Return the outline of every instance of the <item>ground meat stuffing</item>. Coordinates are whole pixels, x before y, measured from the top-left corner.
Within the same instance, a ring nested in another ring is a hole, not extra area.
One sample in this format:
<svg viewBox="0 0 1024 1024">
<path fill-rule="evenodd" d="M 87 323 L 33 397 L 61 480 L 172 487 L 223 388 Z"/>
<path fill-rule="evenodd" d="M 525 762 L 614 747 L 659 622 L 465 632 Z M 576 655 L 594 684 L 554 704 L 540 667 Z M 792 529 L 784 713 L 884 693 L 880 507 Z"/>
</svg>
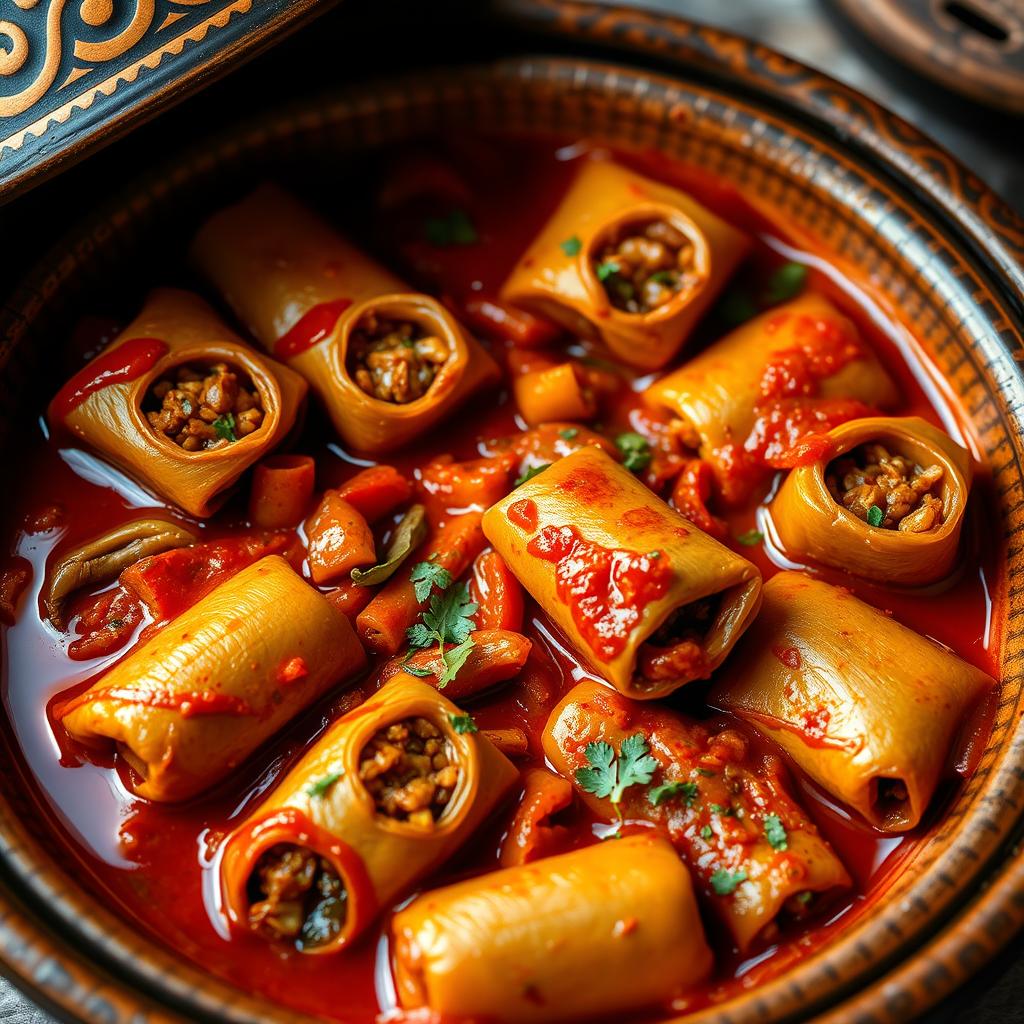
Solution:
<svg viewBox="0 0 1024 1024">
<path fill-rule="evenodd" d="M 253 930 L 271 940 L 292 943 L 298 950 L 327 944 L 339 934 L 345 923 L 347 893 L 337 872 L 331 863 L 304 847 L 288 844 L 277 844 L 262 854 L 249 880 L 249 924 Z"/>
<path fill-rule="evenodd" d="M 224 447 L 256 431 L 263 424 L 264 414 L 259 394 L 248 378 L 225 363 L 215 363 L 207 367 L 176 366 L 154 384 L 147 395 L 145 414 L 153 430 L 168 437 L 187 451 L 211 450 Z"/>
<path fill-rule="evenodd" d="M 645 679 L 655 683 L 682 678 L 690 679 L 703 672 L 705 661 L 705 643 L 707 634 L 717 617 L 720 606 L 719 594 L 692 602 L 677 609 L 669 618 L 640 648 L 638 654 L 638 670 Z"/>
<path fill-rule="evenodd" d="M 416 400 L 427 392 L 441 366 L 449 359 L 450 351 L 446 342 L 435 335 L 429 334 L 419 325 L 411 321 L 390 319 L 371 311 L 363 317 L 351 334 L 349 341 L 349 369 L 357 384 L 365 393 L 379 400 L 401 404 Z"/>
<path fill-rule="evenodd" d="M 859 518 L 873 526 L 913 533 L 923 533 L 941 525 L 943 521 L 943 503 L 937 492 L 943 477 L 943 467 L 937 464 L 923 467 L 900 455 L 892 455 L 882 444 L 866 444 L 832 462 L 829 467 L 826 482 L 835 500 Z"/>
<path fill-rule="evenodd" d="M 444 811 L 459 781 L 461 772 L 456 762 L 452 744 L 439 728 L 423 717 L 404 719 L 378 731 L 361 752 L 359 773 L 380 814 L 429 830 Z"/>
<path fill-rule="evenodd" d="M 596 274 L 614 307 L 630 313 L 646 313 L 659 308 L 680 293 L 690 290 L 697 283 L 696 251 L 692 242 L 682 231 L 666 221 L 659 220 L 642 225 L 633 225 L 623 230 L 617 240 L 603 247 L 593 265 Z"/>
</svg>

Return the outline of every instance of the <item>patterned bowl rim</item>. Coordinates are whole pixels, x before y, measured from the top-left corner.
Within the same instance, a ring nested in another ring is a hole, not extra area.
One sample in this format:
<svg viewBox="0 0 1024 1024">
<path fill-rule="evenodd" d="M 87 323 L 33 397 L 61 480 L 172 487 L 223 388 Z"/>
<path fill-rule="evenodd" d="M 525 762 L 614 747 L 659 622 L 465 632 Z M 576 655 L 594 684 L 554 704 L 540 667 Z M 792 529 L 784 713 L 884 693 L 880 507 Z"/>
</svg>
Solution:
<svg viewBox="0 0 1024 1024">
<path fill-rule="evenodd" d="M 756 109 L 763 123 L 812 129 L 853 156 L 849 166 L 877 170 L 922 217 L 940 215 L 942 231 L 956 244 L 976 299 L 975 326 L 989 338 L 980 371 L 1011 411 L 1024 402 L 1024 389 L 1012 355 L 1019 352 L 1024 280 L 1017 258 L 1024 250 L 1024 223 L 962 166 L 909 126 L 857 93 L 762 46 L 692 23 L 594 4 L 515 1 L 505 5 L 508 18 L 554 37 L 571 35 L 618 52 L 670 63 L 674 73 L 665 75 L 583 59 L 519 58 L 477 68 L 421 73 L 383 85 L 360 85 L 326 99 L 302 100 L 214 141 L 205 141 L 142 179 L 70 232 L 27 279 L 4 310 L 0 364 L 44 316 L 39 301 L 71 287 L 110 238 L 145 221 L 145 207 L 165 205 L 193 183 L 269 143 L 314 128 L 344 123 L 360 146 L 381 141 L 372 125 L 392 121 L 417 98 L 430 103 L 472 103 L 486 89 L 554 90 L 562 97 L 591 88 L 640 114 L 635 104 L 676 101 L 687 87 L 731 110 Z M 781 977 L 720 1007 L 699 1011 L 687 1021 L 772 1021 L 832 1006 L 839 1020 L 854 1006 L 863 1020 L 905 1020 L 956 987 L 1024 924 L 1024 867 L 1014 847 L 1024 804 L 1024 722 L 1012 739 L 1007 735 L 1002 764 L 985 759 L 961 800 L 972 813 L 971 843 L 946 820 L 932 842 L 944 843 L 943 862 L 931 864 L 896 908 L 879 913 Z M 310 1019 L 277 1010 L 182 961 L 122 922 L 60 869 L 4 797 L 0 801 L 0 959 L 5 974 L 39 1001 L 62 1015 L 85 1021 L 146 1020 L 296 1021 Z M 1018 475 L 1004 500 L 1022 493 L 1017 455 L 1023 446 L 1002 409 L 1000 421 L 1015 441 L 1012 454 Z M 1024 496 L 1010 507 L 1008 528 L 1017 533 Z M 999 710 L 1007 727 L 1017 715 L 1018 695 Z M 1005 678 L 1012 684 L 1020 678 L 1007 667 Z M 983 873 L 989 888 L 978 893 Z"/>
</svg>

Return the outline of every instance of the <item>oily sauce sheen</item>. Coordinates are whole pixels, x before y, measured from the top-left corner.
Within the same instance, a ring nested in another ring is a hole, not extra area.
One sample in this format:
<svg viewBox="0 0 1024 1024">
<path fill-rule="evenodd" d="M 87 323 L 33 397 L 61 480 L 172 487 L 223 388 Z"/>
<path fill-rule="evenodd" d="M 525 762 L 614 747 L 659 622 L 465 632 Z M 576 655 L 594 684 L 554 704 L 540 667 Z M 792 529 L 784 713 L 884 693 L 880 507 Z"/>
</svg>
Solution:
<svg viewBox="0 0 1024 1024">
<path fill-rule="evenodd" d="M 4 631 L 3 693 L 6 731 L 19 755 L 23 779 L 60 846 L 71 874 L 154 938 L 213 974 L 286 1007 L 338 1021 L 371 1022 L 389 996 L 376 985 L 388 914 L 341 956 L 305 956 L 275 947 L 250 934 L 228 934 L 217 918 L 217 844 L 251 811 L 337 715 L 358 704 L 358 690 L 338 691 L 294 722 L 211 793 L 179 806 L 151 804 L 130 795 L 109 757 L 79 748 L 57 724 L 55 713 L 130 649 L 77 661 L 68 657 L 68 640 L 43 623 L 39 597 L 48 551 L 74 545 L 158 505 L 138 488 L 115 490 L 95 472 L 84 473 L 71 438 L 37 432 L 26 443 L 18 487 L 7 498 L 6 554 L 32 563 L 33 578 L 15 623 Z M 459 178 L 472 186 L 469 208 L 479 240 L 472 245 L 431 246 L 406 216 L 393 216 L 353 192 L 352 210 L 326 210 L 346 231 L 417 286 L 441 299 L 493 295 L 562 195 L 582 149 L 544 140 L 494 141 L 458 138 L 438 147 Z M 832 801 L 794 769 L 794 790 L 855 880 L 854 891 L 825 903 L 809 921 L 787 926 L 779 940 L 740 957 L 721 928 L 705 920 L 717 967 L 711 982 L 672 1007 L 675 1012 L 711 1003 L 777 975 L 868 911 L 955 795 L 956 784 L 945 784 L 921 828 L 898 836 L 878 833 Z M 809 285 L 827 295 L 854 324 L 897 383 L 903 400 L 898 414 L 918 415 L 955 433 L 964 429 L 958 410 L 932 403 L 941 394 L 900 329 L 876 322 L 866 298 L 854 293 L 813 254 L 793 252 L 782 227 L 767 222 L 731 189 L 653 153 L 616 158 L 649 176 L 685 189 L 720 216 L 754 236 L 757 244 L 738 278 L 752 293 L 787 258 L 810 264 Z M 983 468 L 974 483 L 962 545 L 963 566 L 948 584 L 917 592 L 887 589 L 826 569 L 820 577 L 839 584 L 992 675 L 998 671 L 998 639 L 991 634 L 998 558 L 988 480 Z M 525 632 L 535 646 L 519 679 L 469 707 L 480 729 L 520 727 L 530 736 L 530 755 L 517 766 L 544 765 L 539 735 L 550 711 L 577 680 L 588 676 L 535 605 L 527 603 Z M 443 425 L 385 460 L 409 476 L 440 453 L 462 460 L 480 457 L 479 442 L 519 431 L 507 386 L 476 400 Z M 295 450 L 316 457 L 318 489 L 337 486 L 371 462 L 342 448 L 313 403 Z M 496 868 L 497 849 L 518 801 L 503 805 L 466 848 L 427 881 L 430 888 Z M 845 338 L 829 338 L 827 368 L 797 348 L 763 381 L 765 397 L 798 394 L 849 356 Z M 769 578 L 777 569 L 764 543 L 742 544 L 735 539 L 761 527 L 757 511 L 773 484 L 769 483 L 745 506 L 726 515 L 731 545 Z M 644 560 L 643 551 L 584 552 L 571 523 L 554 536 L 541 535 L 542 555 L 558 564 L 579 555 L 599 577 L 616 557 Z M 743 731 L 755 748 L 765 744 L 742 723 L 705 705 L 707 684 L 688 684 L 666 702 L 696 717 Z M 246 530 L 245 481 L 237 495 L 213 519 L 193 524 L 205 542 Z M 578 802 L 558 820 L 570 830 L 569 846 L 589 844 L 609 830 Z M 987 721 L 983 713 L 966 726 L 953 762 L 963 776 L 985 744 Z M 600 425 L 606 437 L 631 429 L 630 412 L 642 404 L 635 388 Z M 289 355 L 315 343 L 330 324 L 301 321 L 281 342 Z M 111 375 L 143 372 L 154 345 L 142 338 L 124 360 L 103 370 Z M 683 353 L 684 360 L 726 331 L 712 309 Z M 404 154 L 383 154 L 366 167 L 367 190 L 386 177 Z M 56 401 L 68 407 L 99 382 L 75 378 Z M 525 528 L 537 523 L 537 509 L 526 499 L 508 510 Z M 781 648 L 775 654 L 784 665 L 799 664 L 799 651 Z M 807 735 L 827 733 L 827 722 L 808 720 Z M 194 714 L 221 711 L 196 700 Z M 125 297 L 125 321 L 131 313 L 133 297 Z M 640 606 L 651 596 L 639 591 L 633 598 Z M 644 586 L 662 585 L 647 574 Z"/>
</svg>

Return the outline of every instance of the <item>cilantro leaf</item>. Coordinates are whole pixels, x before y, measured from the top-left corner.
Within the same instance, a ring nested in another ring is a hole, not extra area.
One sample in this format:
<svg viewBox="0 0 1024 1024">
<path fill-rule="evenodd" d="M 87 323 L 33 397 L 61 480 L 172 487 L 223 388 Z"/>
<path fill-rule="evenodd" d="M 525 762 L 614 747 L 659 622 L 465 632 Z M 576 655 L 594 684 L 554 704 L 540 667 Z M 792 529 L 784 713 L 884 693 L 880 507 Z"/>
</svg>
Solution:
<svg viewBox="0 0 1024 1024">
<path fill-rule="evenodd" d="M 235 432 L 236 422 L 233 413 L 229 412 L 214 420 L 211 425 L 220 439 L 227 440 L 233 442 L 238 440 Z"/>
<path fill-rule="evenodd" d="M 741 870 L 734 873 L 724 868 L 719 868 L 710 877 L 710 883 L 716 895 L 731 895 L 740 883 L 746 880 L 748 876 L 746 871 Z"/>
<path fill-rule="evenodd" d="M 604 282 L 610 277 L 620 272 L 620 265 L 612 261 L 606 261 L 596 265 L 595 272 L 599 281 Z"/>
<path fill-rule="evenodd" d="M 343 772 L 334 772 L 323 777 L 307 787 L 306 792 L 310 797 L 319 798 L 323 798 L 334 784 L 343 777 Z"/>
<path fill-rule="evenodd" d="M 701 837 L 707 840 L 712 838 L 713 834 L 713 830 L 710 825 L 704 825 L 700 831 Z"/>
<path fill-rule="evenodd" d="M 880 527 L 884 519 L 884 512 L 878 505 L 872 505 L 867 512 L 867 521 L 870 526 L 875 527 Z"/>
<path fill-rule="evenodd" d="M 449 714 L 448 718 L 454 730 L 457 734 L 472 734 L 478 732 L 478 727 L 470 714 L 462 713 L 464 714 Z"/>
<path fill-rule="evenodd" d="M 583 751 L 590 766 L 577 769 L 575 776 L 577 782 L 583 790 L 602 798 L 609 797 L 621 823 L 623 819 L 620 805 L 625 790 L 635 785 L 647 785 L 658 767 L 658 762 L 650 755 L 647 741 L 640 732 L 623 739 L 617 757 L 613 747 L 605 741 L 590 742 Z"/>
<path fill-rule="evenodd" d="M 443 247 L 472 245 L 478 241 L 478 234 L 474 225 L 466 211 L 456 209 L 441 217 L 428 218 L 423 225 L 424 234 L 428 242 L 435 247 Z"/>
<path fill-rule="evenodd" d="M 788 836 L 785 828 L 779 816 L 775 814 L 769 814 L 764 817 L 763 821 L 765 836 L 772 848 L 778 851 L 785 851 L 788 847 Z"/>
<path fill-rule="evenodd" d="M 653 458 L 650 446 L 646 439 L 636 432 L 625 432 L 617 437 L 615 442 L 623 456 L 623 464 L 626 469 L 632 472 L 640 472 L 647 468 Z"/>
<path fill-rule="evenodd" d="M 679 272 L 675 270 L 667 270 L 663 269 L 657 271 L 649 276 L 648 280 L 657 283 L 673 286 L 677 286 L 679 282 Z"/>
<path fill-rule="evenodd" d="M 551 463 L 545 463 L 540 465 L 531 467 L 525 470 L 515 481 L 513 486 L 518 487 L 531 479 L 550 467 Z"/>
<path fill-rule="evenodd" d="M 442 689 L 455 678 L 458 672 L 464 665 L 475 645 L 473 639 L 467 639 L 460 644 L 445 651 L 442 656 L 445 664 L 445 668 L 438 681 L 438 688 Z"/>
<path fill-rule="evenodd" d="M 763 541 L 763 534 L 760 530 L 752 529 L 736 536 L 736 541 L 745 546 L 755 546 Z"/>
<path fill-rule="evenodd" d="M 801 292 L 806 281 L 808 269 L 805 265 L 794 262 L 787 262 L 777 269 L 768 280 L 764 295 L 765 302 L 770 305 L 778 304 L 793 298 Z"/>
<path fill-rule="evenodd" d="M 585 756 L 591 767 L 578 768 L 574 777 L 583 790 L 601 798 L 610 796 L 617 782 L 617 771 L 615 765 L 615 752 L 611 745 L 603 741 L 589 742 L 584 751 Z"/>
<path fill-rule="evenodd" d="M 414 586 L 414 593 L 417 601 L 421 602 L 427 599 L 435 586 L 442 591 L 447 590 L 452 582 L 451 574 L 444 568 L 431 561 L 423 561 L 413 566 L 410 575 L 410 580 Z"/>
<path fill-rule="evenodd" d="M 566 256 L 571 257 L 578 255 L 582 248 L 582 243 L 578 236 L 574 235 L 560 242 L 560 247 Z"/>
<path fill-rule="evenodd" d="M 423 648 L 429 646 L 434 642 L 435 638 L 432 632 L 422 623 L 416 623 L 407 630 L 407 637 L 411 646 L 417 648 Z"/>
<path fill-rule="evenodd" d="M 692 806 L 698 795 L 698 785 L 694 782 L 672 782 L 663 784 L 650 790 L 648 794 L 648 800 L 651 805 L 657 806 L 681 796 L 687 807 Z"/>
</svg>

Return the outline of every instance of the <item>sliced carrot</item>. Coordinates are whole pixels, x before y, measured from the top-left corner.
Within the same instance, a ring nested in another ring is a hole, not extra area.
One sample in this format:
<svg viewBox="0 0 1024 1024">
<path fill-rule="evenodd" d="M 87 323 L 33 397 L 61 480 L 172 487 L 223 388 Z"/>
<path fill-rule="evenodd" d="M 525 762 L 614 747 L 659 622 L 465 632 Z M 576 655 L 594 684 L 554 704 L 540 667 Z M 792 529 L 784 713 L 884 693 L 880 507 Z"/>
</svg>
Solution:
<svg viewBox="0 0 1024 1024">
<path fill-rule="evenodd" d="M 507 452 L 495 456 L 462 462 L 454 462 L 451 456 L 440 456 L 421 470 L 418 486 L 428 511 L 428 518 L 432 523 L 440 524 L 453 514 L 457 515 L 467 511 L 483 512 L 506 496 L 512 488 L 514 470 L 517 460 L 513 453 Z"/>
<path fill-rule="evenodd" d="M 352 620 L 364 609 L 373 597 L 374 591 L 372 587 L 360 586 L 349 579 L 340 581 L 337 587 L 324 595 L 327 600 Z"/>
<path fill-rule="evenodd" d="M 305 515 L 312 497 L 315 481 L 315 461 L 308 456 L 286 454 L 273 456 L 261 461 L 254 469 L 250 494 L 249 517 L 253 525 L 266 529 L 277 529 L 295 526 Z"/>
<path fill-rule="evenodd" d="M 412 487 L 409 481 L 399 473 L 395 467 L 388 465 L 378 465 L 361 471 L 335 489 L 336 493 L 353 507 L 369 522 L 373 522 L 392 512 L 411 497 Z"/>
<path fill-rule="evenodd" d="M 573 787 L 569 781 L 544 769 L 531 768 L 524 775 L 524 794 L 500 851 L 500 862 L 503 867 L 517 866 L 536 860 L 555 852 L 566 843 L 570 833 L 565 827 L 553 823 L 553 817 L 570 806 L 573 798 Z"/>
<path fill-rule="evenodd" d="M 474 620 L 480 630 L 504 630 L 521 631 L 524 617 L 524 595 L 523 588 L 501 555 L 488 548 L 475 559 L 469 586 L 471 598 L 479 606 Z"/>
<path fill-rule="evenodd" d="M 306 522 L 307 555 L 311 576 L 318 585 L 347 576 L 353 568 L 375 564 L 376 556 L 373 534 L 365 518 L 336 491 L 326 491 L 320 504 Z"/>
</svg>

